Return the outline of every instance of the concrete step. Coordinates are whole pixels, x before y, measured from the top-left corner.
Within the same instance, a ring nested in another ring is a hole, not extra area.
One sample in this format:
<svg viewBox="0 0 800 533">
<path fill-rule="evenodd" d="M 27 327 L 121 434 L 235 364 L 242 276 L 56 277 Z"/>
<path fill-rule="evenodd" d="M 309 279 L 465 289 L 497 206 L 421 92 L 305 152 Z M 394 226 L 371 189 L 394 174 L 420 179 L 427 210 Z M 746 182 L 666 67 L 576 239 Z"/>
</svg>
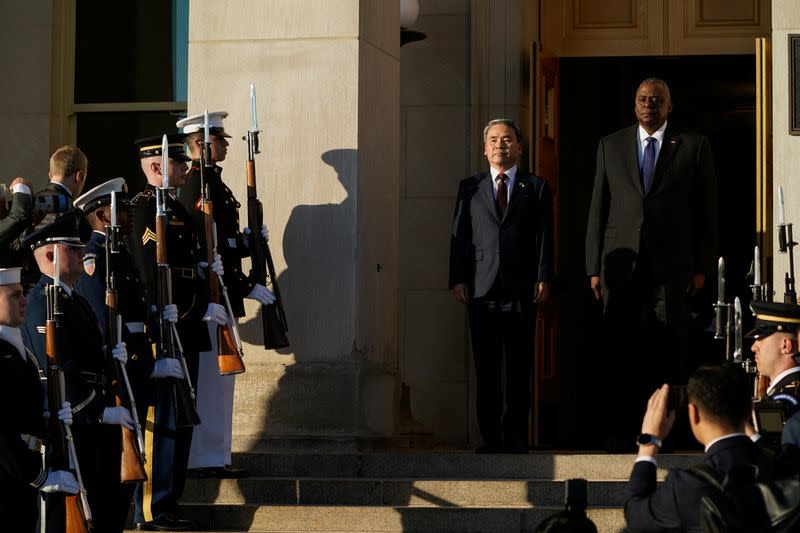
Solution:
<svg viewBox="0 0 800 533">
<path fill-rule="evenodd" d="M 437 480 L 403 479 L 301 479 L 252 477 L 247 479 L 231 480 L 189 479 L 186 484 L 183 501 L 208 504 L 327 505 L 354 506 L 465 507 L 501 507 L 560 506 L 564 498 L 564 482 L 544 480 Z M 622 507 L 627 496 L 627 483 L 622 481 L 593 481 L 588 484 L 588 501 L 597 507 Z"/>
<path fill-rule="evenodd" d="M 585 478 L 591 481 L 627 481 L 635 458 L 633 454 L 534 453 L 526 454 L 479 455 L 471 453 L 268 453 L 259 451 L 234 453 L 233 460 L 235 466 L 248 469 L 252 476 L 305 479 L 349 478 L 390 479 L 509 479 L 532 480 L 563 480 L 573 478 Z M 663 479 L 668 469 L 688 467 L 701 461 L 701 454 L 666 454 L 658 457 L 659 478 Z"/>
<path fill-rule="evenodd" d="M 184 515 L 190 517 L 203 527 L 203 531 L 254 532 L 350 532 L 377 532 L 498 533 L 533 532 L 539 522 L 560 508 L 426 508 L 388 507 L 308 506 L 263 506 L 246 504 L 233 506 L 227 505 L 183 505 Z M 592 508 L 587 512 L 601 533 L 614 533 L 624 530 L 624 517 L 621 509 Z"/>
</svg>

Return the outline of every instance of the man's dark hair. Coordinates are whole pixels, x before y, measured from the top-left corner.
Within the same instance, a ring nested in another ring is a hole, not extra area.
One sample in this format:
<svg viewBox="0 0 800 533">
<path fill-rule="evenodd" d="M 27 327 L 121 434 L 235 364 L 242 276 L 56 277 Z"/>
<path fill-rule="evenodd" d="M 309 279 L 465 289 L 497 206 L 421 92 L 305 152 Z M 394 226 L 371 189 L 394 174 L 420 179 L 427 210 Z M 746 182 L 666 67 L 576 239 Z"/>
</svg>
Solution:
<svg viewBox="0 0 800 533">
<path fill-rule="evenodd" d="M 725 363 L 704 365 L 697 369 L 690 378 L 687 387 L 687 394 L 689 402 L 694 404 L 705 414 L 728 426 L 735 427 L 741 424 L 750 416 L 751 406 L 751 388 L 746 372 L 738 365 L 726 362 Z"/>
<path fill-rule="evenodd" d="M 539 524 L 536 529 L 536 533 L 597 533 L 597 529 L 594 523 L 586 515 L 585 511 L 576 511 L 564 510 L 551 515 Z"/>
<path fill-rule="evenodd" d="M 652 84 L 661 85 L 665 89 L 666 95 L 668 100 L 671 100 L 670 90 L 668 85 L 663 79 L 656 77 L 648 77 L 640 82 L 637 88 L 637 94 L 640 87 L 645 84 Z"/>
</svg>

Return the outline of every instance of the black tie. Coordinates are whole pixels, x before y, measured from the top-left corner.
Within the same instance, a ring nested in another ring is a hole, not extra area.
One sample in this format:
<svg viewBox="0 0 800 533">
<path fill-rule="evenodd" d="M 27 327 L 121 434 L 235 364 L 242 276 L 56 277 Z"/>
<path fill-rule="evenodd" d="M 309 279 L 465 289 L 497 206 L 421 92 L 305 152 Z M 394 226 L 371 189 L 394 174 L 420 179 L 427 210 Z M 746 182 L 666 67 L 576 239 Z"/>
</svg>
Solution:
<svg viewBox="0 0 800 533">
<path fill-rule="evenodd" d="M 502 173 L 497 176 L 496 201 L 496 205 L 498 213 L 501 219 L 503 217 L 506 211 L 508 205 L 507 188 L 505 181 L 506 175 Z"/>
</svg>

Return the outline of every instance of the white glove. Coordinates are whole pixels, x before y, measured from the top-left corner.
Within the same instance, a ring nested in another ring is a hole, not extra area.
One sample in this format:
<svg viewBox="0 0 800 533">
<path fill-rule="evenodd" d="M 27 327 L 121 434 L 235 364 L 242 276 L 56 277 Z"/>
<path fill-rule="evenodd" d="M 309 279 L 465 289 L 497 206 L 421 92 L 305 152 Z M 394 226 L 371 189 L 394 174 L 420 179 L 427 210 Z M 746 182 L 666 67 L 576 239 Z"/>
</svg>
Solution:
<svg viewBox="0 0 800 533">
<path fill-rule="evenodd" d="M 55 471 L 49 472 L 43 484 L 39 490 L 49 493 L 56 492 L 60 492 L 70 494 L 77 494 L 79 491 L 79 486 L 75 477 L 71 472 L 63 470 L 59 470 Z"/>
<path fill-rule="evenodd" d="M 216 254 L 212 263 L 211 264 L 211 271 L 220 276 L 224 276 L 224 268 L 219 254 Z M 206 279 L 206 269 L 208 269 L 209 265 L 207 261 L 202 261 L 197 264 L 197 269 L 199 274 L 202 279 Z"/>
<path fill-rule="evenodd" d="M 202 320 L 204 321 L 211 322 L 212 321 L 220 325 L 223 325 L 227 324 L 227 314 L 226 310 L 222 305 L 213 303 L 209 303 L 207 310 Z"/>
<path fill-rule="evenodd" d="M 67 425 L 72 425 L 73 421 L 73 414 L 70 403 L 65 401 L 62 405 L 62 409 L 58 410 L 58 419 L 62 422 Z"/>
<path fill-rule="evenodd" d="M 107 407 L 105 408 L 102 416 L 101 423 L 106 424 L 112 424 L 121 425 L 133 431 L 133 420 L 129 410 L 123 406 L 117 406 L 115 407 Z"/>
<path fill-rule="evenodd" d="M 249 248 L 250 244 L 249 238 L 252 232 L 250 227 L 246 227 L 242 230 L 244 243 L 246 248 Z M 261 229 L 261 235 L 267 243 L 269 240 L 269 232 L 266 225 L 262 224 Z"/>
<path fill-rule="evenodd" d="M 120 342 L 113 348 L 111 353 L 113 358 L 119 361 L 124 365 L 128 362 L 128 354 L 126 348 L 126 342 Z"/>
<path fill-rule="evenodd" d="M 264 286 L 259 284 L 255 284 L 253 288 L 246 298 L 253 299 L 257 301 L 263 305 L 269 305 L 275 302 L 275 296 L 273 292 Z"/>
<path fill-rule="evenodd" d="M 162 315 L 163 319 L 171 323 L 176 324 L 178 321 L 178 309 L 176 304 L 168 304 L 164 306 Z"/>
<path fill-rule="evenodd" d="M 156 360 L 150 377 L 153 378 L 166 378 L 170 377 L 178 379 L 182 379 L 184 376 L 183 368 L 181 363 L 178 359 L 172 358 L 165 358 Z"/>
</svg>

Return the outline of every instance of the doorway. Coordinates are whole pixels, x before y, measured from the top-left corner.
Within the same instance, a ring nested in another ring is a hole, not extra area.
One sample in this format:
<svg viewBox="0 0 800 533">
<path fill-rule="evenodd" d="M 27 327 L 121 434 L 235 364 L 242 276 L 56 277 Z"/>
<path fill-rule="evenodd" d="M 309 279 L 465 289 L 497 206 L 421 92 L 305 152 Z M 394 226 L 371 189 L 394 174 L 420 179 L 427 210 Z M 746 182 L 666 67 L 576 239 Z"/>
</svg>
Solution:
<svg viewBox="0 0 800 533">
<path fill-rule="evenodd" d="M 725 257 L 729 299 L 738 294 L 747 317 L 750 291 L 747 276 L 753 256 L 756 227 L 756 162 L 755 155 L 756 113 L 755 55 L 726 55 L 716 56 L 594 58 L 562 58 L 560 93 L 560 184 L 558 301 L 560 321 L 558 336 L 558 403 L 542 409 L 555 409 L 558 413 L 542 431 L 544 441 L 555 447 L 565 449 L 598 449 L 601 445 L 590 437 L 599 433 L 586 425 L 590 419 L 601 425 L 612 413 L 598 413 L 592 408 L 603 395 L 604 383 L 597 377 L 613 370 L 614 353 L 603 353 L 599 345 L 601 305 L 591 296 L 585 271 L 585 233 L 594 176 L 597 144 L 601 137 L 635 123 L 634 95 L 640 81 L 648 77 L 662 77 L 670 87 L 674 109 L 668 121 L 707 135 L 714 153 L 718 183 L 720 253 Z M 693 303 L 692 349 L 705 361 L 724 358 L 724 348 L 707 329 L 713 317 L 712 303 L 716 297 L 715 276 L 711 276 Z M 624 409 L 643 410 L 644 406 L 619 406 Z"/>
</svg>

